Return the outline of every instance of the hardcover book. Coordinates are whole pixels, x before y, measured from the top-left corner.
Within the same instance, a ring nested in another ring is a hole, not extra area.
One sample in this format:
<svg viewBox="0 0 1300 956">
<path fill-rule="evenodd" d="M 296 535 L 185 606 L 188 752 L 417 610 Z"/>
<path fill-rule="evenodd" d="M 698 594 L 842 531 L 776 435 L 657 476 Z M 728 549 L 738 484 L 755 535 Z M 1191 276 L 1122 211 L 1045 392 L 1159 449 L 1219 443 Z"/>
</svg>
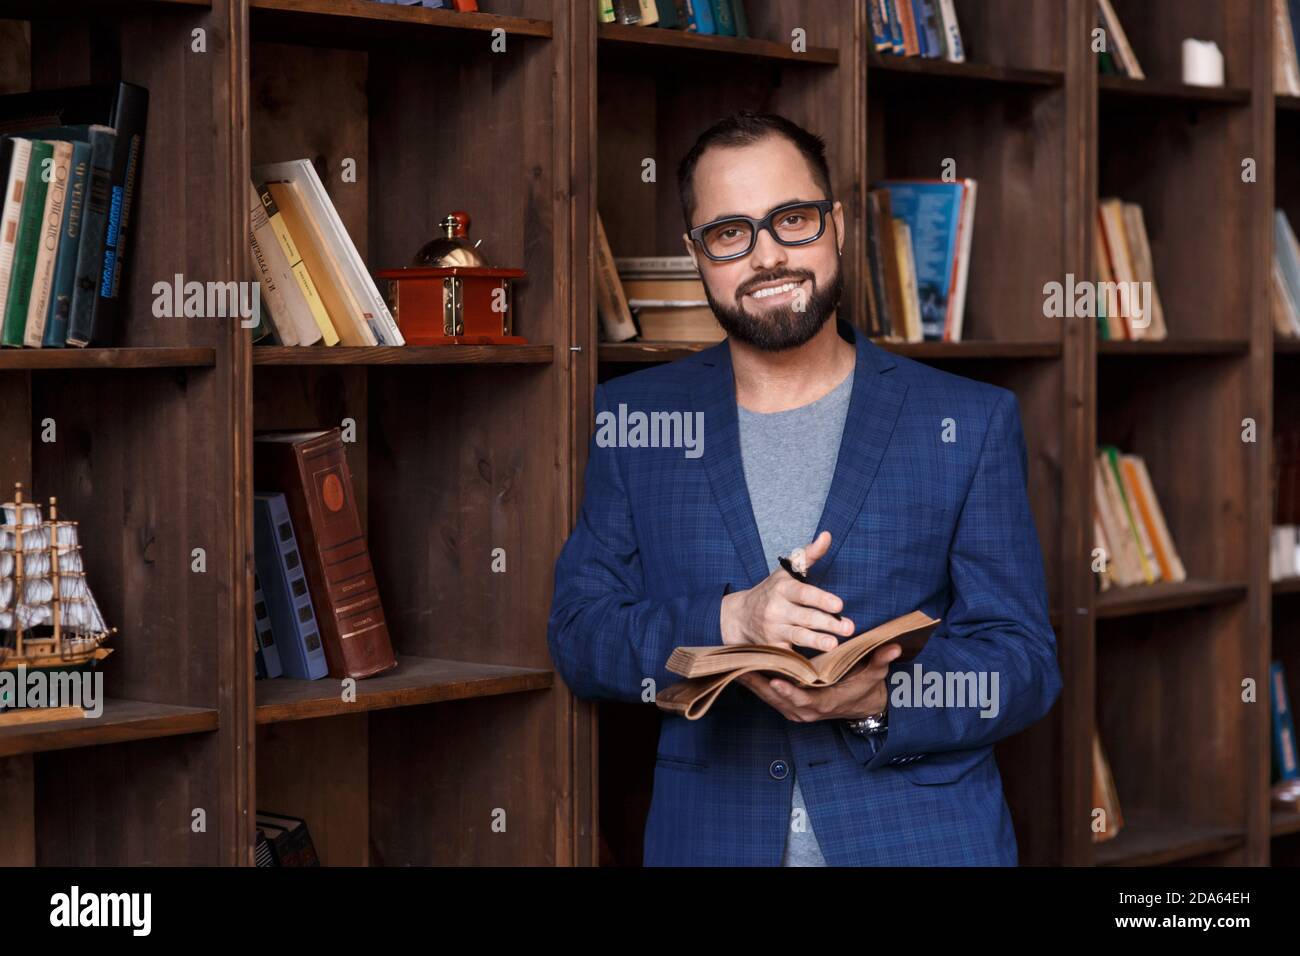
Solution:
<svg viewBox="0 0 1300 956">
<path fill-rule="evenodd" d="M 270 433 L 254 437 L 254 477 L 257 486 L 283 492 L 301 553 L 331 676 L 363 678 L 394 668 L 396 664 L 365 535 L 362 531 L 340 430 Z"/>
</svg>

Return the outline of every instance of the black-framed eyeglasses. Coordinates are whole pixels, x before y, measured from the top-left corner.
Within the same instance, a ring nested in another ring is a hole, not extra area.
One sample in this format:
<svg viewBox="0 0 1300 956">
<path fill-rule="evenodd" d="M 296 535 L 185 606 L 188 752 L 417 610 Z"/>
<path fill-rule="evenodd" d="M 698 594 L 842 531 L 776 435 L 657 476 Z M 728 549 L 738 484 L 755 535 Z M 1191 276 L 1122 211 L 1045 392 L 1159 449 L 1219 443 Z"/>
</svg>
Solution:
<svg viewBox="0 0 1300 956">
<path fill-rule="evenodd" d="M 825 199 L 795 202 L 777 207 L 760 219 L 740 216 L 729 217 L 700 225 L 689 230 L 688 234 L 712 261 L 724 261 L 748 255 L 755 246 L 759 230 L 766 229 L 777 242 L 786 246 L 797 246 L 817 241 L 824 232 L 827 215 L 833 206 L 833 200 Z"/>
</svg>

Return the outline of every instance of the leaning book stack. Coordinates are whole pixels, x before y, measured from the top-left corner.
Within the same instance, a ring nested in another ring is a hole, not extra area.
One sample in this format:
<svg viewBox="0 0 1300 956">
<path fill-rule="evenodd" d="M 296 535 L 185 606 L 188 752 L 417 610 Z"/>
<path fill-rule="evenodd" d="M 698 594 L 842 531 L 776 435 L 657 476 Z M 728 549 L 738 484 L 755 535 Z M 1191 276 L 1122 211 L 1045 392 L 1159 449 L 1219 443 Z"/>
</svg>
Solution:
<svg viewBox="0 0 1300 956">
<path fill-rule="evenodd" d="M 1099 448 L 1094 465 L 1094 543 L 1099 562 L 1094 565 L 1101 590 L 1162 582 L 1181 582 L 1186 580 L 1186 572 L 1170 532 L 1144 460 L 1136 455 L 1122 453 L 1112 445 Z"/>
<path fill-rule="evenodd" d="M 256 166 L 246 195 L 250 212 L 249 247 L 255 274 L 261 287 L 265 322 L 253 334 L 257 344 L 289 346 L 349 346 L 405 346 L 405 341 L 384 297 L 379 292 L 311 161 L 301 160 Z"/>
</svg>

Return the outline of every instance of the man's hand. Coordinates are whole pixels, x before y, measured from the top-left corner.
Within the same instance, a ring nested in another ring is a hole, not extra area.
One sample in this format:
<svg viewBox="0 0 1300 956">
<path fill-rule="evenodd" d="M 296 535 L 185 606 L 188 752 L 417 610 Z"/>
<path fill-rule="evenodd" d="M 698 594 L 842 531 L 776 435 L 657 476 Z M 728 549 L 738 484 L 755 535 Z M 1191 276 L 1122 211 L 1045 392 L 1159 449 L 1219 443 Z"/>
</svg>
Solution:
<svg viewBox="0 0 1300 956">
<path fill-rule="evenodd" d="M 821 688 L 802 688 L 782 678 L 770 678 L 760 673 L 741 674 L 738 680 L 790 721 L 809 722 L 838 718 L 855 719 L 887 711 L 888 693 L 885 683 L 889 664 L 902 653 L 901 647 L 894 641 L 873 652 L 865 662 L 833 686 Z"/>
<path fill-rule="evenodd" d="M 842 610 L 843 602 L 838 596 L 797 580 L 780 567 L 756 587 L 724 595 L 721 605 L 721 630 L 724 644 L 751 644 L 789 647 L 796 645 L 823 651 L 834 649 L 840 642 L 832 635 L 853 636 L 854 624 L 847 618 L 836 620 L 834 616 Z M 808 567 L 827 553 L 831 542 L 831 533 L 824 531 L 805 550 Z"/>
</svg>

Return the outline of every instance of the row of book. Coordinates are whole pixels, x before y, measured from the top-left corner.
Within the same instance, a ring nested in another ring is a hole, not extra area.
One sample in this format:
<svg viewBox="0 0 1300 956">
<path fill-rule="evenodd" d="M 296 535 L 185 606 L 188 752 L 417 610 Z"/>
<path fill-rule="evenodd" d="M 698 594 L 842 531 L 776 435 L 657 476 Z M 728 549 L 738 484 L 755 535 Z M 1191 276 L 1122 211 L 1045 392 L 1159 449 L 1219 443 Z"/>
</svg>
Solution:
<svg viewBox="0 0 1300 956">
<path fill-rule="evenodd" d="M 708 302 L 701 277 L 690 256 L 636 257 L 613 257 L 601 219 L 597 215 L 596 273 L 597 309 L 604 341 L 617 342 L 639 338 L 644 341 L 665 342 L 720 342 L 726 337 Z"/>
<path fill-rule="evenodd" d="M 0 174 L 5 190 L 0 219 L 0 344 L 11 347 L 112 346 L 118 339 L 121 296 L 140 195 L 149 91 L 131 83 L 112 84 L 0 96 Z"/>
<path fill-rule="evenodd" d="M 1273 0 L 1274 30 L 1274 92 L 1281 95 L 1300 96 L 1300 63 L 1297 59 L 1297 49 L 1300 45 L 1300 40 L 1294 31 L 1300 26 L 1300 0 Z"/>
<path fill-rule="evenodd" d="M 953 62 L 964 62 L 965 50 L 953 0 L 867 0 L 874 49 L 880 53 L 911 57 L 940 58 Z"/>
<path fill-rule="evenodd" d="M 1098 55 L 1098 71 L 1103 74 L 1123 76 L 1134 79 L 1145 79 L 1145 75 L 1114 8 L 1110 0 L 1097 0 L 1098 27 L 1103 31 L 1106 40 L 1105 47 Z"/>
<path fill-rule="evenodd" d="M 899 180 L 881 181 L 870 190 L 867 226 L 868 302 L 868 331 L 872 337 L 897 341 L 961 341 L 978 184 L 973 180 Z"/>
<path fill-rule="evenodd" d="M 256 166 L 249 188 L 250 228 L 248 238 L 251 257 L 262 292 L 263 323 L 253 336 L 259 344 L 297 345 L 400 346 L 406 343 L 383 297 L 378 290 L 310 159 Z"/>
<path fill-rule="evenodd" d="M 340 429 L 265 433 L 254 438 L 254 483 L 265 490 L 254 494 L 254 553 L 256 569 L 253 634 L 258 678 L 282 677 L 310 680 L 326 677 L 362 679 L 397 667 L 365 535 L 362 531 Z"/>
<path fill-rule="evenodd" d="M 1141 205 L 1116 198 L 1104 198 L 1098 201 L 1098 219 L 1094 233 L 1096 260 L 1101 287 L 1096 297 L 1098 337 L 1104 340 L 1154 340 L 1167 338 L 1168 334 L 1155 277 L 1153 257 Z"/>
<path fill-rule="evenodd" d="M 1098 448 L 1094 471 L 1094 542 L 1102 557 L 1097 569 L 1100 589 L 1186 580 L 1186 572 L 1169 530 L 1146 465 L 1140 456 L 1122 453 L 1112 445 Z"/>
<path fill-rule="evenodd" d="M 596 0 L 597 22 L 680 30 L 702 34 L 746 38 L 749 34 L 744 0 Z"/>
<path fill-rule="evenodd" d="M 1274 248 L 1272 268 L 1271 301 L 1271 311 L 1275 335 L 1285 338 L 1300 338 L 1300 245 L 1285 212 L 1276 208 L 1274 222 Z"/>
<path fill-rule="evenodd" d="M 1272 807 L 1295 813 L 1300 807 L 1300 765 L 1298 761 L 1293 714 L 1287 690 L 1284 666 L 1281 661 L 1273 661 L 1270 666 L 1270 703 L 1272 750 Z M 1093 820 L 1092 843 L 1106 842 L 1118 836 L 1124 824 L 1118 791 L 1112 770 L 1099 736 L 1094 734 L 1092 752 L 1093 808 L 1103 810 L 1102 818 Z"/>
</svg>

